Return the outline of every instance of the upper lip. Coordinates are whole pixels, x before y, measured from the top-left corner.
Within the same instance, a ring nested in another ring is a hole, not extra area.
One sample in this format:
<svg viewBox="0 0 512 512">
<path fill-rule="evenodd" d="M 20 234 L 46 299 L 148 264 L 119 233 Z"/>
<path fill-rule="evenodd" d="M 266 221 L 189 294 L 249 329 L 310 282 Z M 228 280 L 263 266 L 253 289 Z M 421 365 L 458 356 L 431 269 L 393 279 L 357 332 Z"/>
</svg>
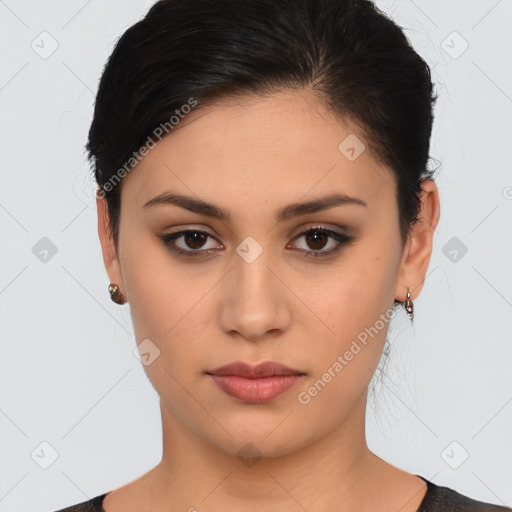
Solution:
<svg viewBox="0 0 512 512">
<path fill-rule="evenodd" d="M 230 375 L 248 378 L 260 378 L 272 376 L 291 375 L 304 375 L 304 372 L 290 368 L 280 363 L 271 361 L 264 362 L 257 365 L 253 365 L 241 361 L 237 361 L 220 367 L 208 373 L 218 375 Z"/>
</svg>

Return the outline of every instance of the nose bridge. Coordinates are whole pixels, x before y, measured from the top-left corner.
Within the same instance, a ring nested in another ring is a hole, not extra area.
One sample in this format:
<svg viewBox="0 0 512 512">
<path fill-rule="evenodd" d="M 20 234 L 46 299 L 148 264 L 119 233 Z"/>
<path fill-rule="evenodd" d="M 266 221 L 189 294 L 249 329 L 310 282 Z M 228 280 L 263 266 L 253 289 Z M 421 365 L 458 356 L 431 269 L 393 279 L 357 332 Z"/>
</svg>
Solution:
<svg viewBox="0 0 512 512">
<path fill-rule="evenodd" d="M 272 255 L 270 250 L 265 250 L 254 238 L 248 237 L 237 247 L 233 263 L 234 268 L 230 273 L 231 285 L 229 289 L 229 297 L 225 297 L 222 314 L 223 328 L 228 332 L 237 331 L 245 338 L 255 340 L 261 338 L 269 331 L 284 329 L 285 325 L 289 318 L 289 313 L 286 308 L 286 300 L 283 285 L 275 275 L 275 265 L 272 261 Z"/>
</svg>

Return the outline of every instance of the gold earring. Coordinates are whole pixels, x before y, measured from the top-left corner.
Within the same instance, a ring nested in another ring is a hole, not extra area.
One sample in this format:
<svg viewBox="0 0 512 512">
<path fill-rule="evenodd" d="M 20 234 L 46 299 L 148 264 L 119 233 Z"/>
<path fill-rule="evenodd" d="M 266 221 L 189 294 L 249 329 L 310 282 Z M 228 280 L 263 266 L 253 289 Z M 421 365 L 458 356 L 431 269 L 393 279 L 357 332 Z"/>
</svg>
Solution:
<svg viewBox="0 0 512 512">
<path fill-rule="evenodd" d="M 111 283 L 108 288 L 109 291 L 111 296 L 111 300 L 116 303 L 121 305 L 125 303 L 124 297 L 122 295 L 118 286 L 118 285 Z"/>
<path fill-rule="evenodd" d="M 412 300 L 410 299 L 411 295 L 411 294 L 408 287 L 407 298 L 405 302 L 405 308 L 407 312 L 410 316 L 411 322 L 413 319 L 413 311 L 414 309 Z"/>
</svg>

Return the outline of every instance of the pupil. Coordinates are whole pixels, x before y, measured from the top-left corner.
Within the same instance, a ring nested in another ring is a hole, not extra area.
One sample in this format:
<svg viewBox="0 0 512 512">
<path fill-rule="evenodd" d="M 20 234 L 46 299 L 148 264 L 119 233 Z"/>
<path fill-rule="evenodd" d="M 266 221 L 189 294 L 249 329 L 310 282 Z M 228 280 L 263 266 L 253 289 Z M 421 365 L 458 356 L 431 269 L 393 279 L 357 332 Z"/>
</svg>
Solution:
<svg viewBox="0 0 512 512">
<path fill-rule="evenodd" d="M 199 249 L 204 243 L 206 238 L 206 235 L 202 233 L 196 232 L 192 232 L 185 235 L 185 238 L 187 245 L 191 248 Z M 195 246 L 194 244 L 197 244 L 198 242 L 199 246 Z M 191 244 L 189 241 L 192 240 Z"/>
<path fill-rule="evenodd" d="M 318 240 L 320 239 L 324 239 L 326 238 L 326 234 L 322 232 L 318 231 L 312 231 L 308 236 L 309 238 L 314 240 L 312 245 L 318 244 L 321 246 L 314 246 L 310 248 L 315 249 L 320 249 L 324 247 L 325 245 L 325 239 L 323 244 Z"/>
</svg>

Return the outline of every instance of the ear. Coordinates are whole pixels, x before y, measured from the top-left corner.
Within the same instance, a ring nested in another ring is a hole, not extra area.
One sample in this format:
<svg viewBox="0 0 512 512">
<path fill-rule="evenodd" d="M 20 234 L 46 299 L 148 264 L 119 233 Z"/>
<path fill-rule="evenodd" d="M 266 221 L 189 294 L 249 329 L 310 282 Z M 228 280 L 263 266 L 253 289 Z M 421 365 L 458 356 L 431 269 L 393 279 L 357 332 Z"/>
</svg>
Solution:
<svg viewBox="0 0 512 512">
<path fill-rule="evenodd" d="M 426 178 L 421 185 L 422 191 L 420 196 L 421 200 L 421 210 L 418 217 L 418 221 L 414 224 L 409 238 L 406 244 L 399 269 L 395 293 L 395 298 L 402 302 L 406 300 L 408 287 L 411 294 L 411 299 L 416 298 L 422 290 L 432 251 L 434 233 L 440 217 L 440 204 L 438 188 L 434 181 Z"/>
<path fill-rule="evenodd" d="M 103 259 L 110 283 L 117 284 L 125 301 L 127 300 L 124 285 L 120 264 L 110 226 L 110 218 L 108 210 L 107 201 L 105 198 L 101 198 L 96 195 L 96 199 L 98 223 L 98 232 L 102 249 Z"/>
</svg>

